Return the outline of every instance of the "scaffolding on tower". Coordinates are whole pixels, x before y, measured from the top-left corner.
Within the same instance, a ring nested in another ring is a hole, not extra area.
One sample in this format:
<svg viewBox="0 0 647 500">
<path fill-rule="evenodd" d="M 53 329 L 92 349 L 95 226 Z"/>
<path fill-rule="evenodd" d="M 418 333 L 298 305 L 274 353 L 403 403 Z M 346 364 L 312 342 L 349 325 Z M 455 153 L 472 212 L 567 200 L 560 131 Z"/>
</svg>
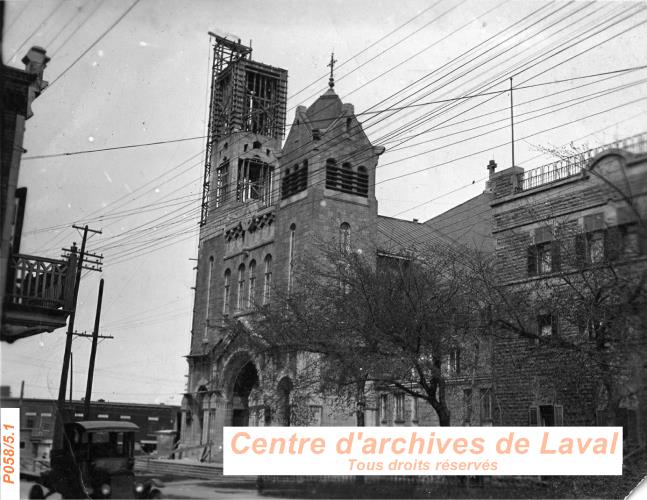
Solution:
<svg viewBox="0 0 647 500">
<path fill-rule="evenodd" d="M 218 78 L 226 68 L 239 61 L 251 56 L 252 49 L 237 42 L 232 41 L 210 32 L 209 36 L 214 39 L 211 76 L 211 88 L 209 110 L 208 130 L 205 153 L 205 162 L 200 225 L 205 225 L 207 217 L 209 202 L 212 156 L 214 146 L 223 134 L 227 124 L 231 123 L 231 106 L 225 106 L 221 90 L 221 86 L 217 84 Z"/>
<path fill-rule="evenodd" d="M 209 32 L 210 37 L 213 41 L 213 54 L 207 140 L 206 144 L 202 202 L 200 225 L 206 224 L 210 206 L 211 186 L 211 176 L 215 159 L 214 149 L 219 141 L 235 132 L 244 131 L 280 141 L 284 134 L 287 94 L 287 71 L 258 62 L 251 59 L 252 48 L 236 42 Z"/>
</svg>

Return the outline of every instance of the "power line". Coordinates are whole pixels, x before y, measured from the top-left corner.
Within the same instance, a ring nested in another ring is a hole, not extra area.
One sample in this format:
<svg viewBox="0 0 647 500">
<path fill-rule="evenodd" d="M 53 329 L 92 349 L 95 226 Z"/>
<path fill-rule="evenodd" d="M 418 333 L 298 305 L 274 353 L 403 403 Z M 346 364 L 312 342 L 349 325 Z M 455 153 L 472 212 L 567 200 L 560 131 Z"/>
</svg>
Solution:
<svg viewBox="0 0 647 500">
<path fill-rule="evenodd" d="M 204 135 L 202 136 L 197 136 L 175 139 L 166 140 L 135 144 L 109 147 L 68 152 L 48 154 L 23 157 L 22 160 L 30 160 L 52 158 L 56 157 L 71 156 L 82 154 L 101 152 L 136 148 L 183 142 L 201 139 L 204 139 L 208 136 Z"/>
<path fill-rule="evenodd" d="M 176 143 L 208 138 L 206 135 L 164 140 L 151 142 L 92 149 L 74 151 L 30 156 L 23 157 L 22 160 L 34 160 L 110 151 Z M 494 96 L 509 92 L 509 88 L 500 90 L 468 94 L 461 96 L 409 104 L 402 106 L 398 106 L 384 109 L 363 111 L 355 114 L 355 116 L 370 115 L 384 113 L 388 111 L 397 111 L 414 108 L 443 103 L 461 101 L 486 96 Z M 647 65 L 640 65 L 627 68 L 583 75 L 567 78 L 527 85 L 520 85 L 512 87 L 515 90 L 521 90 L 585 79 L 602 76 L 624 73 L 646 69 Z M 327 121 L 327 119 L 323 119 L 320 121 Z"/>
<path fill-rule="evenodd" d="M 50 88 L 59 80 L 82 58 L 93 48 L 115 27 L 120 23 L 123 19 L 141 0 L 134 0 L 130 7 L 114 22 L 87 48 L 68 66 L 51 82 L 47 88 Z"/>
<path fill-rule="evenodd" d="M 59 47 L 54 50 L 51 54 L 53 58 L 69 41 L 75 34 L 79 32 L 82 27 L 86 24 L 99 9 L 103 3 L 102 0 L 97 0 L 95 7 L 90 11 L 88 15 L 63 41 Z"/>
<path fill-rule="evenodd" d="M 62 25 L 62 26 L 48 42 L 45 46 L 50 47 L 53 43 L 63 32 L 81 13 L 83 11 L 84 5 L 81 5 L 81 7 L 76 7 L 76 12 L 69 18 L 67 22 Z"/>
<path fill-rule="evenodd" d="M 64 0 L 60 0 L 60 2 L 54 6 L 54 8 L 46 15 L 44 19 L 36 28 L 17 48 L 9 59 L 11 62 L 14 58 L 27 43 L 40 29 L 44 27 L 58 9 L 64 4 Z"/>
<path fill-rule="evenodd" d="M 8 31 L 13 27 L 20 18 L 22 15 L 26 10 L 30 3 L 30 0 L 25 0 L 22 8 L 11 23 L 7 27 L 6 31 L 5 32 L 5 36 Z"/>
</svg>

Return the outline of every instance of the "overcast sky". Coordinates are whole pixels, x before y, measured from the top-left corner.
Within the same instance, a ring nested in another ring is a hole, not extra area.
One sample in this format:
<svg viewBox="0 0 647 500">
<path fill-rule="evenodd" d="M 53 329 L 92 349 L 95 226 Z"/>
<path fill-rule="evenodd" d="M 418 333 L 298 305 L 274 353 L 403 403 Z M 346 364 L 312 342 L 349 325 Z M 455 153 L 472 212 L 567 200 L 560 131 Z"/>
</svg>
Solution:
<svg viewBox="0 0 647 500">
<path fill-rule="evenodd" d="M 34 116 L 28 121 L 19 184 L 29 187 L 22 253 L 55 257 L 81 236 L 69 226 L 76 221 L 104 231 L 89 241 L 89 250 L 105 255 L 104 273 L 89 273 L 81 283 L 76 329 L 91 332 L 99 278 L 106 278 L 101 332 L 116 338 L 100 342 L 93 396 L 115 401 L 179 403 L 184 388 L 190 333 L 197 235 L 205 139 L 197 139 L 152 146 L 36 159 L 30 157 L 204 136 L 210 51 L 208 30 L 252 43 L 254 59 L 288 69 L 288 127 L 298 104 L 309 105 L 326 88 L 329 54 L 334 49 L 337 65 L 335 89 L 345 102 L 352 103 L 372 143 L 386 146 L 377 171 L 377 193 L 380 214 L 425 220 L 482 192 L 488 160 L 495 159 L 501 169 L 510 166 L 508 77 L 513 76 L 515 109 L 516 163 L 528 169 L 552 161 L 537 146 L 583 145 L 593 147 L 645 131 L 647 69 L 590 76 L 647 64 L 647 4 L 619 2 L 441 1 L 175 1 L 141 0 L 84 56 L 74 61 L 123 15 L 135 0 L 34 0 L 6 2 L 3 62 L 22 68 L 20 60 L 32 44 L 44 47 L 52 58 L 44 77 L 53 84 L 33 104 Z M 2 381 L 17 394 L 24 379 L 26 397 L 56 397 L 66 330 L 62 329 L 2 346 Z M 84 395 L 90 341 L 78 337 L 74 342 L 74 398 Z M 499 89 L 503 92 L 459 101 L 436 102 Z M 408 105 L 393 116 L 365 112 Z M 421 122 L 395 136 L 393 131 L 417 118 Z"/>
</svg>

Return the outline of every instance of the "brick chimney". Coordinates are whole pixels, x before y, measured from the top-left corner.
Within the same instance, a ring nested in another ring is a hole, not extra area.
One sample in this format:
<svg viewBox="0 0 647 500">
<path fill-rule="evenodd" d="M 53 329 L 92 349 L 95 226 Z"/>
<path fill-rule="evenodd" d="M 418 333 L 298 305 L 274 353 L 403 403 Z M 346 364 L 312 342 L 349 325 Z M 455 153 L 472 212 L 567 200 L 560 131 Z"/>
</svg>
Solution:
<svg viewBox="0 0 647 500">
<path fill-rule="evenodd" d="M 33 46 L 23 58 L 22 61 L 25 66 L 25 71 L 30 74 L 35 75 L 35 79 L 29 88 L 29 95 L 27 105 L 27 118 L 32 117 L 31 105 L 32 101 L 40 95 L 43 90 L 47 87 L 48 83 L 43 78 L 45 69 L 50 59 L 46 54 L 46 50 L 41 47 Z"/>
<path fill-rule="evenodd" d="M 490 193 L 494 190 L 492 190 L 491 180 L 495 173 L 495 172 L 497 165 L 496 161 L 492 159 L 488 162 L 487 169 L 489 172 L 488 179 L 486 182 L 485 188 L 484 192 Z"/>
<path fill-rule="evenodd" d="M 489 178 L 492 178 L 493 174 L 494 175 L 497 165 L 497 164 L 493 159 L 491 160 L 490 160 L 487 166 L 487 168 L 489 172 Z"/>
<path fill-rule="evenodd" d="M 23 58 L 22 61 L 25 66 L 26 72 L 38 75 L 41 80 L 46 66 L 50 59 L 46 54 L 46 50 L 41 47 L 33 46 Z"/>
</svg>

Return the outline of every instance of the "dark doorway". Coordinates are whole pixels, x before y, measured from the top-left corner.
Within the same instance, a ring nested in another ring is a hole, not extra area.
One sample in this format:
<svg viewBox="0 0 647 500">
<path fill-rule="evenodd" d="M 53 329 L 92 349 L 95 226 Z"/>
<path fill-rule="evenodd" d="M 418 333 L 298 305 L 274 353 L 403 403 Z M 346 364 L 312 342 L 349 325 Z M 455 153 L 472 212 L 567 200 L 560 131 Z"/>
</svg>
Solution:
<svg viewBox="0 0 647 500">
<path fill-rule="evenodd" d="M 291 426 L 291 412 L 290 396 L 293 389 L 293 385 L 289 377 L 284 377 L 279 383 L 277 388 L 278 390 L 278 414 L 280 425 L 285 426 Z"/>
<path fill-rule="evenodd" d="M 232 426 L 248 426 L 249 422 L 249 406 L 248 402 L 250 393 L 254 387 L 258 385 L 258 374 L 255 365 L 250 361 L 242 367 L 235 381 L 233 395 L 233 411 Z"/>
</svg>

